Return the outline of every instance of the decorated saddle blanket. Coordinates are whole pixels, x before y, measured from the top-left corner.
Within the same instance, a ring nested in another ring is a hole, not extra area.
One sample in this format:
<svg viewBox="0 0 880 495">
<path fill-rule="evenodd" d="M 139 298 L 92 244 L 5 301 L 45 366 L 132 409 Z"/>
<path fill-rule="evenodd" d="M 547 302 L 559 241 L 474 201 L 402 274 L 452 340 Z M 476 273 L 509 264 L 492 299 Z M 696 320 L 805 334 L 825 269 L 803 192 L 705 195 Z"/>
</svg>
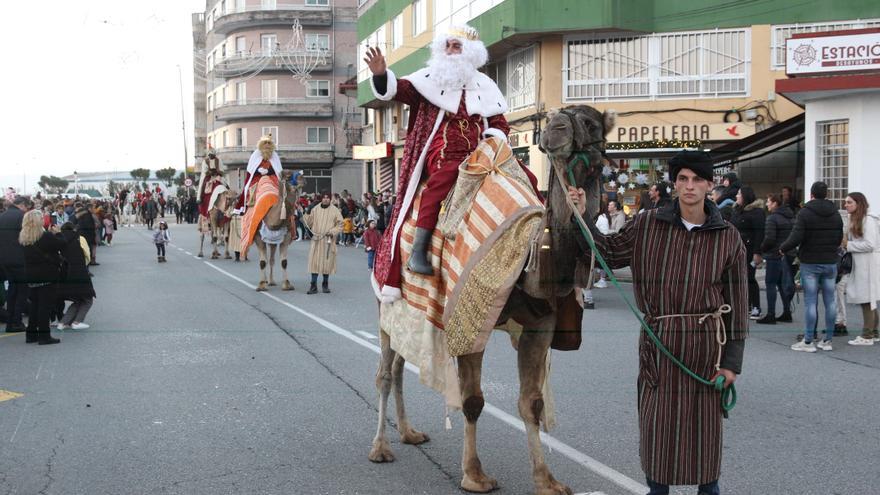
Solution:
<svg viewBox="0 0 880 495">
<path fill-rule="evenodd" d="M 267 176 L 262 176 L 253 188 L 254 192 L 250 196 L 252 203 L 248 205 L 246 210 L 242 218 L 242 227 L 240 252 L 247 252 L 248 248 L 252 243 L 255 235 L 260 226 L 263 219 L 270 209 L 274 205 L 279 201 L 279 180 L 277 176 L 271 175 Z"/>
</svg>

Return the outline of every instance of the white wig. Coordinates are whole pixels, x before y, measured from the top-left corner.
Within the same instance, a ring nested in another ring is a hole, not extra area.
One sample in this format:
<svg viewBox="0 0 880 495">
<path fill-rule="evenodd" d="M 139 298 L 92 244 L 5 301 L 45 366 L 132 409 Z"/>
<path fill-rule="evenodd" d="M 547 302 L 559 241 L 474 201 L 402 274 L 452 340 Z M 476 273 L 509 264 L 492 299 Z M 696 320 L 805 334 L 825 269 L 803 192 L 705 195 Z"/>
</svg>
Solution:
<svg viewBox="0 0 880 495">
<path fill-rule="evenodd" d="M 427 65 L 431 65 L 431 61 L 443 59 L 446 55 L 446 45 L 448 40 L 454 39 L 460 41 L 462 45 L 462 58 L 469 63 L 477 70 L 488 62 L 488 53 L 484 44 L 480 41 L 476 30 L 470 26 L 466 25 L 458 25 L 449 27 L 449 29 L 437 32 L 431 45 L 431 59 Z"/>
</svg>

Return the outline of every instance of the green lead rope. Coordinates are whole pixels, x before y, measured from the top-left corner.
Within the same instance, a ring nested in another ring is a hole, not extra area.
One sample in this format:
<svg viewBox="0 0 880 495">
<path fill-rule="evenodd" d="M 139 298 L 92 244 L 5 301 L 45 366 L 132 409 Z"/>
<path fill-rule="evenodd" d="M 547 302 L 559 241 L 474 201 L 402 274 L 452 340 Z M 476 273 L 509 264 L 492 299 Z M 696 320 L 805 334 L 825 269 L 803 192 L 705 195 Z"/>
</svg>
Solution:
<svg viewBox="0 0 880 495">
<path fill-rule="evenodd" d="M 729 412 L 735 407 L 737 400 L 737 395 L 734 383 L 724 389 L 724 376 L 718 376 L 713 382 L 700 376 L 691 370 L 666 348 L 644 319 L 641 313 L 627 295 L 599 251 L 590 232 L 580 220 L 577 224 L 582 234 L 602 268 L 606 273 L 614 286 L 623 298 L 630 310 L 636 317 L 649 338 L 660 351 L 686 374 L 698 382 L 711 387 L 721 392 L 721 404 L 723 417 L 727 418 Z M 576 184 L 573 171 L 578 162 L 583 162 L 587 168 L 590 164 L 589 156 L 582 152 L 578 152 L 569 162 L 567 168 L 569 184 Z"/>
</svg>

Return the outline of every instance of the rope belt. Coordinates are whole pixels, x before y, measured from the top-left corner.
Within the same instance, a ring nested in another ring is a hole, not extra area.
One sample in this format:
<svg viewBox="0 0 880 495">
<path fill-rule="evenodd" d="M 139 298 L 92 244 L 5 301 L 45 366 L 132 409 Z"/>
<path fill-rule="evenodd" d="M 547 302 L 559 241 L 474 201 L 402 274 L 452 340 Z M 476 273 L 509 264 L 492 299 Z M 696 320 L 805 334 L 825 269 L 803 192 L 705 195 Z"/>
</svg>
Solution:
<svg viewBox="0 0 880 495">
<path fill-rule="evenodd" d="M 635 315 L 645 333 L 658 349 L 679 368 L 687 375 L 699 382 L 721 392 L 721 404 L 723 417 L 727 418 L 729 412 L 736 406 L 737 396 L 734 384 L 724 388 L 725 377 L 720 375 L 713 381 L 708 380 L 698 375 L 691 370 L 665 347 L 619 284 L 618 280 L 600 253 L 590 231 L 567 192 L 567 185 L 561 169 L 553 163 L 552 168 L 562 189 L 567 204 L 571 210 L 581 233 L 589 245 L 591 253 L 590 272 L 590 285 L 592 285 L 592 271 L 596 261 L 600 264 L 632 313 Z M 708 318 L 712 318 L 715 325 L 716 341 L 719 346 L 715 367 L 717 372 L 720 368 L 720 362 L 722 355 L 723 347 L 726 343 L 726 329 L 722 315 L 728 313 L 733 309 L 728 304 L 724 304 L 712 313 L 663 315 L 655 319 L 679 317 L 699 317 L 699 323 L 703 323 Z M 581 152 L 575 154 L 567 165 L 566 169 L 571 185 L 575 185 L 574 168 L 579 162 L 588 168 L 590 164 L 589 156 L 585 153 Z"/>
</svg>

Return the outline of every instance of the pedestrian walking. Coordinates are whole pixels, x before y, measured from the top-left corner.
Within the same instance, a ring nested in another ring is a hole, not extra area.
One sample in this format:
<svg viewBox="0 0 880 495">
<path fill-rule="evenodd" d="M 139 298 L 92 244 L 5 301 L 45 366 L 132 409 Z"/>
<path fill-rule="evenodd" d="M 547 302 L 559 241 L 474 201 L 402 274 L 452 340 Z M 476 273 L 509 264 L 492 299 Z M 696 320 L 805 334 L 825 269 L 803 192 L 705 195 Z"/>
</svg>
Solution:
<svg viewBox="0 0 880 495">
<path fill-rule="evenodd" d="M 745 247 L 737 230 L 723 220 L 717 207 L 706 196 L 712 186 L 713 174 L 711 158 L 706 153 L 682 151 L 670 160 L 670 171 L 678 196 L 670 205 L 637 215 L 616 234 L 604 236 L 588 221 L 596 246 L 611 268 L 631 267 L 637 305 L 665 347 L 696 374 L 712 381 L 719 376 L 724 376 L 724 387 L 729 387 L 740 373 L 745 341 L 748 334 L 748 318 Z M 662 354 L 646 334 L 642 332 L 639 344 L 638 406 L 641 463 L 652 495 L 669 494 L 669 485 L 699 485 L 699 494 L 718 494 L 722 449 L 722 421 L 721 392 L 695 381 Z M 582 217 L 586 206 L 584 191 L 571 188 L 570 193 Z M 585 240 L 579 238 L 586 260 L 591 257 Z"/>
<path fill-rule="evenodd" d="M 106 213 L 103 218 L 104 232 L 104 239 L 108 246 L 112 245 L 112 241 L 114 233 L 114 222 L 111 213 Z"/>
<path fill-rule="evenodd" d="M 750 318 L 755 320 L 759 319 L 761 314 L 760 291 L 756 276 L 756 270 L 761 262 L 760 249 L 763 240 L 765 224 L 764 201 L 757 198 L 752 188 L 748 186 L 741 186 L 736 196 L 736 202 L 730 222 L 736 227 L 740 234 L 747 253 L 748 286 Z"/>
<path fill-rule="evenodd" d="M 772 194 L 768 196 L 767 205 L 770 215 L 766 218 L 763 240 L 760 246 L 761 260 L 766 262 L 765 285 L 767 304 L 766 314 L 755 322 L 761 324 L 774 324 L 778 321 L 783 322 L 791 322 L 791 304 L 794 294 L 794 287 L 790 264 L 786 258 L 795 256 L 795 251 L 784 253 L 779 253 L 779 247 L 788 237 L 793 229 L 794 215 L 790 208 L 784 205 L 779 195 Z M 778 317 L 776 316 L 777 293 L 781 296 L 783 313 Z"/>
<path fill-rule="evenodd" d="M 22 228 L 22 220 L 27 209 L 28 200 L 22 196 L 14 196 L 10 207 L 0 215 L 0 269 L 9 286 L 6 296 L 6 308 L 8 316 L 5 332 L 21 332 L 25 330 L 22 319 L 28 299 L 28 289 L 24 273 L 24 251 L 18 239 Z"/>
<path fill-rule="evenodd" d="M 793 231 L 786 241 L 780 247 L 780 253 L 786 253 L 797 247 L 804 295 L 805 317 L 805 329 L 803 339 L 791 346 L 792 350 L 806 352 L 817 352 L 817 346 L 813 341 L 816 336 L 816 327 L 818 319 L 818 297 L 821 290 L 825 311 L 825 339 L 817 345 L 819 349 L 831 351 L 836 311 L 835 290 L 838 256 L 837 251 L 843 238 L 843 222 L 836 205 L 827 198 L 828 187 L 826 183 L 819 181 L 812 184 L 810 192 L 811 198 L 797 214 Z"/>
<path fill-rule="evenodd" d="M 50 315 L 56 304 L 56 296 L 58 281 L 63 278 L 63 271 L 61 253 L 66 246 L 62 240 L 42 227 L 43 220 L 41 212 L 33 209 L 24 215 L 19 240 L 24 252 L 25 277 L 29 290 L 30 304 L 28 324 L 26 328 L 26 342 L 44 345 L 60 343 L 60 339 L 52 337 L 50 331 Z M 58 227 L 52 226 L 52 230 L 57 231 Z"/>
<path fill-rule="evenodd" d="M 322 274 L 322 291 L 330 294 L 329 283 L 329 276 L 335 273 L 336 267 L 337 246 L 335 242 L 336 236 L 342 231 L 343 221 L 340 210 L 331 204 L 331 194 L 324 192 L 320 203 L 316 203 L 307 208 L 302 220 L 312 233 L 308 262 L 308 268 L 311 275 L 310 289 L 307 294 L 317 294 L 317 280 L 318 274 Z"/>
<path fill-rule="evenodd" d="M 149 230 L 153 230 L 153 225 L 158 213 L 158 206 L 157 202 L 153 199 L 149 192 L 147 198 L 143 205 L 143 214 L 146 225 Z"/>
<path fill-rule="evenodd" d="M 170 239 L 170 234 L 168 231 L 168 224 L 163 220 L 159 221 L 158 229 L 153 234 L 153 243 L 155 244 L 157 251 L 157 262 L 161 263 L 166 262 L 166 246 Z"/>
<path fill-rule="evenodd" d="M 77 330 L 86 329 L 90 326 L 84 322 L 96 296 L 87 267 L 89 260 L 89 247 L 84 238 L 76 232 L 73 224 L 68 222 L 61 226 L 59 237 L 64 241 L 65 247 L 61 253 L 68 264 L 64 278 L 60 281 L 57 296 L 60 302 L 71 301 L 71 304 L 63 314 L 57 327 L 60 331 L 69 328 Z"/>
<path fill-rule="evenodd" d="M 852 191 L 845 199 L 844 205 L 849 215 L 849 226 L 847 236 L 847 251 L 852 257 L 852 269 L 846 289 L 846 302 L 860 305 L 863 317 L 863 333 L 847 343 L 856 346 L 871 346 L 880 340 L 878 329 L 880 325 L 880 314 L 878 314 L 878 301 L 880 301 L 880 233 L 878 233 L 878 217 L 868 213 L 869 204 L 864 194 Z"/>
<path fill-rule="evenodd" d="M 363 239 L 366 253 L 367 253 L 367 258 L 368 268 L 372 271 L 374 264 L 375 254 L 379 247 L 381 237 L 377 229 L 377 222 L 373 220 L 368 222 L 368 227 L 363 235 Z"/>
</svg>

